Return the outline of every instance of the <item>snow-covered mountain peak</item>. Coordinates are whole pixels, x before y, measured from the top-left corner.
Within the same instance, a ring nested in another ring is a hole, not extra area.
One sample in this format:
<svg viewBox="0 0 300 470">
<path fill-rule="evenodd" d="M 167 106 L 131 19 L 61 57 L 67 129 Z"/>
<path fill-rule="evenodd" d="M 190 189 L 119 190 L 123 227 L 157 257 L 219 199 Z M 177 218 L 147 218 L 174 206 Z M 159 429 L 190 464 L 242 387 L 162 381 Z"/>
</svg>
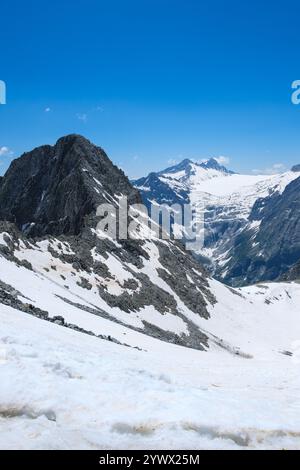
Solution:
<svg viewBox="0 0 300 470">
<path fill-rule="evenodd" d="M 300 176 L 296 166 L 290 171 L 280 174 L 271 175 L 261 174 L 246 175 L 234 173 L 221 166 L 216 159 L 210 159 L 204 162 L 198 163 L 190 160 L 158 173 L 154 173 L 149 177 L 134 182 L 136 188 L 140 190 L 144 201 L 148 207 L 153 201 L 159 204 L 186 204 L 191 203 L 198 208 L 200 214 L 204 212 L 205 226 L 205 244 L 203 249 L 196 253 L 205 264 L 207 263 L 213 274 L 229 283 L 233 283 L 233 278 L 226 267 L 232 256 L 231 250 L 236 242 L 239 243 L 242 233 L 251 230 L 250 239 L 253 235 L 253 221 L 261 221 L 263 214 L 264 201 L 281 196 L 289 185 Z M 249 282 L 247 277 L 241 279 L 238 273 L 238 280 L 233 285 L 243 285 Z M 274 269 L 274 273 L 282 274 L 280 270 Z M 257 234 L 260 226 L 256 225 L 255 229 Z M 259 273 L 253 278 L 259 280 Z M 273 273 L 271 280 L 275 278 Z"/>
<path fill-rule="evenodd" d="M 218 178 L 222 178 L 234 175 L 234 173 L 223 166 L 213 157 L 205 161 L 198 162 L 188 159 L 186 159 L 179 163 L 156 173 L 152 172 L 146 177 L 133 181 L 134 186 L 142 192 L 148 192 L 156 196 L 151 199 L 161 203 L 171 203 L 176 202 L 176 198 L 179 198 L 181 202 L 190 202 L 189 193 L 194 190 L 199 190 L 199 185 L 207 181 Z"/>
<path fill-rule="evenodd" d="M 220 164 L 217 158 L 208 158 L 210 159 L 201 162 L 200 165 L 202 167 L 206 169 L 213 169 L 225 174 L 234 174 L 234 172 L 230 170 L 228 170 L 225 166 Z"/>
<path fill-rule="evenodd" d="M 188 173 L 198 167 L 202 168 L 206 170 L 215 170 L 221 173 L 228 174 L 234 174 L 234 172 L 227 169 L 224 165 L 220 164 L 217 158 L 213 157 L 205 160 L 198 161 L 191 159 L 185 159 L 180 162 L 157 173 L 159 175 L 172 174 L 176 174 L 183 171 Z"/>
<path fill-rule="evenodd" d="M 184 159 L 179 163 L 177 163 L 157 173 L 158 174 L 164 174 L 175 173 L 175 174 L 181 171 L 187 171 L 190 166 L 194 163 L 192 160 L 188 159 Z"/>
</svg>

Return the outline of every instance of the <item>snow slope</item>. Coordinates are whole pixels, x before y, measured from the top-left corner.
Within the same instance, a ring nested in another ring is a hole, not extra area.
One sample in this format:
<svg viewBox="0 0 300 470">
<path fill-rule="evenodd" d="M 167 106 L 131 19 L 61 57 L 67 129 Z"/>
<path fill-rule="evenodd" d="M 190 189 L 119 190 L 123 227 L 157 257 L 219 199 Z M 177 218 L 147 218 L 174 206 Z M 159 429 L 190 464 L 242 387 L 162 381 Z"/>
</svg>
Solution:
<svg viewBox="0 0 300 470">
<path fill-rule="evenodd" d="M 300 449 L 300 386 L 299 363 L 288 356 L 278 354 L 268 357 L 259 354 L 256 358 L 250 359 L 228 354 L 223 349 L 214 348 L 208 353 L 168 344 L 145 336 L 144 350 L 140 351 L 117 345 L 40 320 L 0 304 L 0 449 L 249 449 Z M 263 340 L 272 342 L 270 328 L 272 324 L 271 315 L 262 322 L 267 330 Z M 222 325 L 229 324 L 227 311 Z M 244 317 L 241 312 L 237 324 Z M 288 332 L 293 338 L 298 334 Z M 299 296 L 299 286 L 293 288 L 297 290 Z M 247 330 L 247 322 L 242 325 Z"/>
<path fill-rule="evenodd" d="M 75 267 L 71 243 L 51 237 L 39 241 L 17 238 L 12 230 L 0 235 L 0 448 L 49 449 L 144 449 L 209 449 L 300 448 L 300 353 L 300 283 L 282 283 L 232 289 L 204 275 L 202 268 L 193 262 L 187 272 L 188 255 L 178 246 L 169 245 L 175 254 L 181 250 L 181 275 L 186 277 L 189 287 L 189 295 L 199 291 L 203 295 L 192 310 L 187 299 L 180 299 L 181 291 L 165 281 L 169 266 L 164 263 L 165 253 L 149 240 L 142 246 L 148 257 L 136 255 L 142 263 L 133 265 L 122 254 L 117 241 L 115 250 L 108 251 L 92 249 L 91 257 L 100 261 L 107 268 L 100 271 Z M 176 310 L 154 302 L 126 311 L 110 303 L 99 287 L 103 284 L 117 298 L 125 292 L 131 295 L 128 281 L 134 280 L 138 291 L 146 278 L 175 301 Z M 37 318 L 41 311 L 47 314 L 44 320 Z M 202 297 L 205 301 L 206 316 L 201 303 Z"/>
<path fill-rule="evenodd" d="M 162 314 L 151 304 L 129 313 L 118 307 L 110 306 L 107 302 L 99 293 L 98 286 L 105 285 L 107 291 L 116 297 L 127 291 L 123 281 L 130 279 L 135 280 L 134 272 L 145 275 L 156 285 L 175 299 L 179 309 L 187 318 L 195 316 L 170 287 L 158 274 L 159 270 L 164 269 L 160 262 L 158 249 L 152 242 L 145 242 L 145 249 L 149 254 L 149 260 L 144 260 L 144 265 L 140 270 L 129 263 L 122 262 L 117 253 L 111 254 L 103 253 L 106 257 L 93 252 L 93 256 L 104 264 L 112 276 L 111 278 L 83 270 L 77 272 L 72 264 L 52 255 L 64 252 L 70 253 L 67 243 L 63 244 L 52 238 L 27 246 L 21 241 L 18 249 L 14 251 L 15 257 L 22 262 L 30 263 L 31 269 L 19 265 L 0 255 L 0 279 L 21 294 L 19 298 L 25 303 L 29 303 L 42 310 L 48 312 L 50 318 L 60 315 L 69 323 L 99 335 L 105 330 L 106 334 L 121 342 L 128 342 L 130 337 L 139 338 L 140 334 L 129 330 L 125 333 L 117 327 L 115 322 L 143 331 L 145 326 L 143 321 L 162 330 L 180 335 L 189 333 L 185 319 L 170 313 L 166 305 Z M 139 346 L 141 342 L 137 339 L 130 342 L 133 346 Z M 83 278 L 91 286 L 88 290 L 81 282 Z M 93 310 L 93 314 L 88 315 L 85 309 Z M 201 282 L 201 272 L 198 276 Z M 127 294 L 132 295 L 129 289 Z"/>
<path fill-rule="evenodd" d="M 266 286 L 256 286 L 239 289 L 232 289 L 212 279 L 208 279 L 208 290 L 203 292 L 210 296 L 207 302 L 208 319 L 193 311 L 180 299 L 176 293 L 159 275 L 162 268 L 158 251 L 150 241 L 145 244 L 145 249 L 149 251 L 149 260 L 144 261 L 144 267 L 135 270 L 149 277 L 154 284 L 174 298 L 180 315 L 170 314 L 166 305 L 164 312 L 158 311 L 153 304 L 128 313 L 118 307 L 110 306 L 97 290 L 97 284 L 107 281 L 92 273 L 82 271 L 77 274 L 70 264 L 52 256 L 54 252 L 45 249 L 45 244 L 58 245 L 54 238 L 50 242 L 45 240 L 29 247 L 21 247 L 14 252 L 16 257 L 23 261 L 30 262 L 31 270 L 0 256 L 0 280 L 15 291 L 15 296 L 24 304 L 30 304 L 37 308 L 47 312 L 50 319 L 58 315 L 66 321 L 94 334 L 110 336 L 119 342 L 142 348 L 149 341 L 143 321 L 153 325 L 168 333 L 176 333 L 179 337 L 189 334 L 190 325 L 208 337 L 210 346 L 221 340 L 228 344 L 228 350 L 234 354 L 239 351 L 247 356 L 255 355 L 258 351 L 265 356 L 277 355 L 279 350 L 288 350 L 291 342 L 300 336 L 300 328 L 298 307 L 300 303 L 300 284 L 270 284 Z M 110 281 L 112 289 L 117 297 L 123 281 L 132 274 L 125 270 L 129 265 L 111 254 L 107 259 L 102 258 L 114 276 Z M 203 280 L 202 271 L 192 268 L 196 280 L 188 279 L 197 292 Z M 83 276 L 90 285 L 90 290 L 78 282 Z M 266 338 L 266 328 L 272 328 L 272 338 Z M 59 250 L 67 250 L 67 244 L 60 246 Z M 52 267 L 45 272 L 44 266 Z"/>
<path fill-rule="evenodd" d="M 247 219 L 254 204 L 258 198 L 264 198 L 275 192 L 281 194 L 289 183 L 296 179 L 299 174 L 292 172 L 286 172 L 286 173 L 269 176 L 263 175 L 251 176 L 253 175 L 242 175 L 236 174 L 224 176 L 220 176 L 211 182 L 209 179 L 203 182 L 196 181 L 192 184 L 190 198 L 192 203 L 197 204 L 213 205 L 217 207 L 222 207 L 235 214 L 239 214 L 239 217 Z"/>
<path fill-rule="evenodd" d="M 30 314 L 0 303 L 0 448 L 49 449 L 125 449 L 146 448 L 217 449 L 300 448 L 300 392 L 299 358 L 300 322 L 299 314 L 300 285 L 296 283 L 256 286 L 233 290 L 210 278 L 208 286 L 218 302 L 208 304 L 210 318 L 206 319 L 189 310 L 173 292 L 183 316 L 163 315 L 153 307 L 129 314 L 109 306 L 91 290 L 84 289 L 73 280 L 67 266 L 56 259 L 55 269 L 42 273 L 48 251 L 23 248 L 17 254 L 23 259 L 27 255 L 36 270 L 30 270 L 1 257 L 0 280 L 14 288 L 18 299 L 48 312 L 50 318 L 60 314 L 66 321 L 97 335 L 119 341 L 118 344 L 39 319 Z M 207 336 L 208 344 L 204 351 L 178 346 L 152 337 L 131 326 L 139 326 L 141 317 L 179 335 L 186 334 L 186 324 L 190 322 Z M 155 260 L 152 252 L 152 261 L 142 269 L 170 293 L 170 288 L 158 277 L 159 257 Z M 107 264 L 120 282 L 125 278 L 124 267 L 115 261 Z M 100 305 L 104 310 L 107 316 L 100 314 Z M 60 247 L 68 252 L 67 244 Z M 54 258 L 47 261 L 51 266 Z M 65 279 L 59 277 L 63 271 Z"/>
</svg>

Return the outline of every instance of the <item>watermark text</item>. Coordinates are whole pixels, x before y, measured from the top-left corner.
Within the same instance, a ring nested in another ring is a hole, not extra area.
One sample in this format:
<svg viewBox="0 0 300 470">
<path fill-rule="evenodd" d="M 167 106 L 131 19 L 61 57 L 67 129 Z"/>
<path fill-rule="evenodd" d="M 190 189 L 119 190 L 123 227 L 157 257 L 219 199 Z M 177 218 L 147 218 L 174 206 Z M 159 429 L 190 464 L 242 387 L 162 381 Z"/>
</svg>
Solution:
<svg viewBox="0 0 300 470">
<path fill-rule="evenodd" d="M 4 81 L 0 80 L 0 105 L 5 105 L 6 103 L 6 83 Z"/>
</svg>

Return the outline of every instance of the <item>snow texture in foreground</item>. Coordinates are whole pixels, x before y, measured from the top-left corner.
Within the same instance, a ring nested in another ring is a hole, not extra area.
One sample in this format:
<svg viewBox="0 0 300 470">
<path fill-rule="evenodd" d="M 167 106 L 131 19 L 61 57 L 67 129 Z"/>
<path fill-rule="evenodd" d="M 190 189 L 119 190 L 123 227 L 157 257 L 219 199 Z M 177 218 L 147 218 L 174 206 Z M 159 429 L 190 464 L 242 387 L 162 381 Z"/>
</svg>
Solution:
<svg viewBox="0 0 300 470">
<path fill-rule="evenodd" d="M 40 320 L 0 304 L 0 449 L 7 449 L 148 449 L 207 449 L 300 448 L 300 410 L 299 389 L 300 383 L 299 364 L 291 358 L 276 351 L 268 357 L 259 354 L 251 360 L 229 354 L 221 348 L 212 348 L 206 353 L 169 344 L 141 335 L 145 340 L 145 351 L 140 351 L 111 343 Z M 269 324 L 271 335 L 274 329 L 271 312 L 260 328 Z M 265 338 L 272 343 L 266 329 Z M 241 321 L 241 313 L 236 320 Z M 288 311 L 281 314 L 288 316 Z"/>
</svg>

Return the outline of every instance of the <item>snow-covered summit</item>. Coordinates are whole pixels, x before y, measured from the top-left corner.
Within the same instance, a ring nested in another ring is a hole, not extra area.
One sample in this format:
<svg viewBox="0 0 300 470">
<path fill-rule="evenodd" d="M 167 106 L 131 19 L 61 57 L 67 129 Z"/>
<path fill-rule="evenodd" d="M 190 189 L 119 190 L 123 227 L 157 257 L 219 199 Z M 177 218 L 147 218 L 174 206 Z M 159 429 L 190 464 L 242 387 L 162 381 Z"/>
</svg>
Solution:
<svg viewBox="0 0 300 470">
<path fill-rule="evenodd" d="M 179 163 L 157 173 L 153 172 L 146 177 L 133 181 L 134 186 L 141 192 L 147 205 L 153 200 L 158 203 L 167 203 L 171 204 L 177 202 L 186 203 L 190 202 L 190 194 L 202 184 L 218 178 L 226 177 L 235 174 L 218 163 L 216 159 L 212 158 L 201 162 L 196 162 L 190 159 L 186 159 Z"/>
<path fill-rule="evenodd" d="M 205 162 L 197 163 L 190 160 L 185 160 L 179 164 L 158 173 L 152 173 L 150 177 L 143 178 L 134 182 L 136 188 L 139 189 L 147 206 L 154 202 L 161 204 L 183 204 L 190 203 L 197 207 L 201 214 L 204 210 L 205 228 L 205 247 L 196 253 L 209 268 L 213 274 L 229 283 L 245 283 L 249 282 L 247 278 L 234 280 L 234 276 L 225 267 L 232 256 L 231 250 L 242 232 L 252 227 L 253 223 L 251 216 L 252 211 L 258 201 L 266 199 L 276 195 L 282 195 L 289 184 L 299 177 L 299 173 L 295 169 L 281 174 L 269 175 L 248 175 L 238 174 L 228 170 L 218 163 L 217 159 L 210 159 Z M 259 280 L 259 272 L 257 276 L 251 279 Z"/>
</svg>

